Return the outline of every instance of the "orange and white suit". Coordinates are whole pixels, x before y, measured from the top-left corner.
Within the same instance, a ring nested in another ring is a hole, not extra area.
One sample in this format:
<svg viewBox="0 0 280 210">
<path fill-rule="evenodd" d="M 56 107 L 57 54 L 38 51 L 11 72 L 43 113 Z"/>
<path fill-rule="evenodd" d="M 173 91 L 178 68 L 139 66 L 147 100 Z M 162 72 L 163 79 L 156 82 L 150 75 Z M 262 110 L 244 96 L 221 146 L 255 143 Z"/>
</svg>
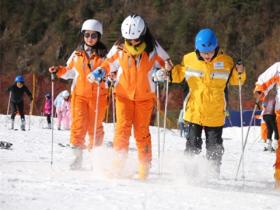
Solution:
<svg viewBox="0 0 280 210">
<path fill-rule="evenodd" d="M 98 85 L 94 83 L 90 83 L 87 79 L 87 75 L 99 66 L 103 62 L 103 58 L 93 53 L 89 56 L 87 54 L 84 50 L 75 50 L 67 61 L 67 66 L 59 66 L 58 70 L 56 75 L 63 79 L 73 79 L 71 90 L 71 118 L 72 116 L 71 135 L 70 142 L 73 146 L 81 148 L 86 148 L 85 141 L 85 137 L 88 132 L 89 139 L 89 145 L 86 146 L 90 149 L 94 146 L 100 146 L 103 142 L 104 134 L 102 122 L 103 122 L 105 115 L 107 103 L 107 98 L 108 92 L 105 88 L 104 82 L 100 84 L 100 90 L 98 114 L 97 126 L 96 139 L 94 139 L 94 124 L 96 104 L 97 90 Z"/>
<path fill-rule="evenodd" d="M 275 86 L 277 90 L 276 101 L 275 107 L 276 117 L 278 132 L 280 132 L 280 62 L 277 62 L 271 66 L 264 72 L 259 76 L 257 81 L 256 84 L 255 91 L 263 92 L 265 96 L 274 86 Z M 280 190 L 280 149 L 279 144 L 280 146 L 280 141 L 278 138 L 278 147 L 276 151 L 276 152 L 275 175 L 274 175 L 276 182 L 277 188 L 278 186 Z"/>
<path fill-rule="evenodd" d="M 169 55 L 163 50 L 158 43 L 155 49 L 148 54 L 145 50 L 140 54 L 132 56 L 125 44 L 121 46 L 113 46 L 109 53 L 108 53 L 106 61 L 100 66 L 105 69 L 107 73 L 111 72 L 116 72 L 116 81 L 114 91 L 116 98 L 116 127 L 113 146 L 116 151 L 127 153 L 129 146 L 129 139 L 131 135 L 131 130 L 133 125 L 134 135 L 138 151 L 138 159 L 141 164 L 149 166 L 152 158 L 151 143 L 151 137 L 149 129 L 150 122 L 153 109 L 156 99 L 155 86 L 152 80 L 152 74 L 154 69 L 164 67 L 164 62 L 169 59 Z"/>
</svg>

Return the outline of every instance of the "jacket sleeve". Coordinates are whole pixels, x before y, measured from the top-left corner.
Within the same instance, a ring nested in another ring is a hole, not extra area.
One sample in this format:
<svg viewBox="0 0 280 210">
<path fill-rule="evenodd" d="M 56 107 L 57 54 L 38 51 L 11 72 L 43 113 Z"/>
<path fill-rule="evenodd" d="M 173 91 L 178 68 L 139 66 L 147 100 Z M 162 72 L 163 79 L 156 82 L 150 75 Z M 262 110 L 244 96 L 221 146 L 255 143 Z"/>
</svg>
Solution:
<svg viewBox="0 0 280 210">
<path fill-rule="evenodd" d="M 172 77 L 172 83 L 180 83 L 184 80 L 186 68 L 186 58 L 184 55 L 183 61 L 179 64 L 175 65 L 174 68 L 173 68 L 171 73 Z"/>
<path fill-rule="evenodd" d="M 69 58 L 66 64 L 66 66 L 60 66 L 59 65 L 58 70 L 56 74 L 58 77 L 66 80 L 70 79 L 74 79 L 75 77 L 75 71 L 74 66 L 75 60 L 76 60 L 79 53 L 80 52 L 74 51 L 70 57 Z"/>
<path fill-rule="evenodd" d="M 33 100 L 32 94 L 29 89 L 25 86 L 24 87 L 24 92 L 29 96 L 30 100 Z"/>
<path fill-rule="evenodd" d="M 264 72 L 259 76 L 257 82 L 256 81 L 255 91 L 264 92 L 265 94 L 269 92 L 277 82 L 279 79 L 280 66 L 280 62 L 277 62 L 271 66 Z"/>
</svg>

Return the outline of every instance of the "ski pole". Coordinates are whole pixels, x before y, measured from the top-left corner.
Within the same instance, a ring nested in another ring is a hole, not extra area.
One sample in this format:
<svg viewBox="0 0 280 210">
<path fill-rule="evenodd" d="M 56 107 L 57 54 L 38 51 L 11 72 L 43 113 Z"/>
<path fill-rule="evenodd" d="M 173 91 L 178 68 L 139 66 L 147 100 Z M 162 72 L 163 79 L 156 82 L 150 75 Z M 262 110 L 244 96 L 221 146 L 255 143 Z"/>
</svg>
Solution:
<svg viewBox="0 0 280 210">
<path fill-rule="evenodd" d="M 158 147 L 158 172 L 160 175 L 161 171 L 161 164 L 160 147 L 160 109 L 159 92 L 159 83 L 160 82 L 156 81 L 156 91 L 157 103 L 156 107 L 157 105 L 157 131 Z"/>
<path fill-rule="evenodd" d="M 114 130 L 115 128 L 116 121 L 115 110 L 115 101 L 114 90 L 115 80 L 112 80 L 112 87 L 111 92 L 112 90 L 111 94 L 112 98 L 112 108 L 113 122 Z"/>
<path fill-rule="evenodd" d="M 94 124 L 94 132 L 93 141 L 94 141 L 92 149 L 96 146 L 96 141 L 97 143 L 96 139 L 97 131 L 98 115 L 99 109 L 99 104 L 100 88 L 100 84 L 102 81 L 103 80 L 99 81 L 98 82 L 97 90 L 96 99 L 95 115 Z M 93 170 L 93 159 L 92 155 L 90 155 L 91 159 L 90 161 L 91 166 L 91 170 Z M 91 149 L 89 149 L 89 152 L 91 152 Z"/>
<path fill-rule="evenodd" d="M 31 118 L 32 110 L 33 106 L 32 105 L 32 101 L 30 104 L 30 108 L 28 120 L 28 130 L 30 130 Z"/>
<path fill-rule="evenodd" d="M 8 120 L 9 122 L 8 116 L 10 109 L 11 93 L 11 90 L 9 93 L 9 97 L 8 101 L 7 110 L 6 116 L 7 118 L 6 123 L 6 127 L 8 127 Z"/>
<path fill-rule="evenodd" d="M 258 102 L 257 100 L 253 110 L 251 119 L 249 125 L 246 135 L 244 143 L 242 147 L 242 151 L 239 161 L 236 173 L 235 180 L 237 180 L 238 175 L 240 167 L 242 160 L 244 157 L 245 148 L 247 143 L 250 129 L 255 115 L 256 110 L 258 106 Z"/>
<path fill-rule="evenodd" d="M 8 105 L 7 106 L 7 111 L 6 115 L 10 114 L 9 113 L 10 106 L 11 94 L 11 90 L 9 93 Z"/>
<path fill-rule="evenodd" d="M 243 123 L 243 114 L 242 97 L 242 92 L 241 77 L 241 73 L 239 73 L 238 76 L 239 93 L 239 102 L 240 118 L 241 135 L 241 143 L 242 143 L 241 147 L 243 150 L 244 140 Z M 245 178 L 245 168 L 244 157 L 243 155 L 242 162 L 242 177 L 244 181 Z M 242 65 L 242 62 L 240 58 L 237 62 L 238 65 Z"/>
<path fill-rule="evenodd" d="M 53 106 L 54 100 L 54 87 L 55 73 L 51 73 L 51 100 L 52 104 L 51 113 L 51 130 L 52 128 L 51 135 L 51 167 L 53 164 L 53 152 L 54 136 L 54 104 Z"/>
<path fill-rule="evenodd" d="M 164 116 L 164 128 L 163 137 L 162 152 L 162 164 L 161 164 L 162 166 L 161 167 L 163 168 L 164 155 L 165 147 L 165 143 L 166 129 L 167 113 L 168 100 L 169 86 L 169 76 L 167 76 L 166 81 L 166 85 L 165 100 Z"/>
</svg>

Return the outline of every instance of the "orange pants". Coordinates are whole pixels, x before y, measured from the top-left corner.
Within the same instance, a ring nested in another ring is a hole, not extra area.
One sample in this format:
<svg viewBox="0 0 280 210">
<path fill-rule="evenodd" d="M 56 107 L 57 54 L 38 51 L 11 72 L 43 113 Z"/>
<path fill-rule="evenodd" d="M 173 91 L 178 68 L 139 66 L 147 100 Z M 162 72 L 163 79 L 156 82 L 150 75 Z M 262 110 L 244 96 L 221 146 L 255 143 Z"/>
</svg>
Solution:
<svg viewBox="0 0 280 210">
<path fill-rule="evenodd" d="M 266 124 L 262 119 L 261 126 L 261 139 L 264 140 L 265 143 L 267 139 L 267 129 Z"/>
<path fill-rule="evenodd" d="M 76 95 L 72 97 L 71 104 L 71 113 L 72 117 L 71 134 L 70 143 L 74 146 L 82 148 L 85 148 L 85 137 L 88 132 L 89 142 L 88 148 L 92 148 L 94 146 L 100 146 L 103 142 L 104 134 L 103 127 L 102 123 L 104 119 L 107 105 L 107 95 L 101 95 L 99 98 L 98 119 L 97 119 L 96 142 L 94 136 L 94 130 L 96 102 L 96 97 L 89 98 Z"/>
<path fill-rule="evenodd" d="M 115 134 L 114 139 L 114 149 L 117 151 L 121 151 L 128 152 L 129 144 L 129 139 L 131 135 L 131 130 L 133 125 L 134 135 L 138 151 L 138 158 L 140 163 L 147 164 L 151 162 L 152 153 L 151 148 L 151 137 L 149 129 L 150 122 L 155 100 L 151 99 L 143 101 L 133 101 L 126 98 L 121 97 L 117 96 L 116 99 L 116 118 L 117 118 Z"/>
<path fill-rule="evenodd" d="M 278 139 L 278 149 L 276 151 L 276 156 L 275 171 L 275 179 L 280 180 L 280 139 Z M 277 124 L 278 132 L 280 131 L 280 110 L 277 110 L 276 113 L 276 120 Z"/>
</svg>

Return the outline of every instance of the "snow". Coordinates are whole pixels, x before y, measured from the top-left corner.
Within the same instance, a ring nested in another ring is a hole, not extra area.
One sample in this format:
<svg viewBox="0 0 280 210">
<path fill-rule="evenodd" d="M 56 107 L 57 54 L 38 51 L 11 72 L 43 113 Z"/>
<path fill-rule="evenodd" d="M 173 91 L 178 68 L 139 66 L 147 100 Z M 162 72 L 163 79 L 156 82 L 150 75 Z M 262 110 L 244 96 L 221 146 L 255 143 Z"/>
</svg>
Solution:
<svg viewBox="0 0 280 210">
<path fill-rule="evenodd" d="M 166 209 L 183 210 L 215 210 L 219 209 L 266 210 L 280 210 L 280 192 L 273 189 L 274 181 L 273 177 L 274 169 L 275 153 L 263 152 L 263 145 L 259 136 L 259 127 L 251 127 L 245 154 L 244 172 L 245 178 L 241 178 L 243 171 L 241 166 L 237 181 L 235 176 L 239 159 L 241 154 L 241 148 L 240 127 L 225 128 L 223 134 L 225 151 L 220 179 L 211 177 L 211 167 L 205 159 L 205 150 L 199 155 L 193 158 L 184 156 L 185 140 L 179 136 L 179 130 L 166 130 L 165 150 L 160 152 L 163 159 L 161 166 L 161 174 L 159 175 L 157 128 L 151 127 L 153 146 L 153 161 L 149 179 L 142 181 L 132 178 L 137 168 L 137 155 L 134 139 L 130 140 L 130 149 L 126 164 L 126 172 L 129 176 L 116 178 L 110 176 L 111 162 L 116 154 L 109 145 L 113 137 L 113 124 L 105 124 L 105 141 L 103 147 L 94 149 L 91 153 L 85 151 L 83 170 L 73 171 L 68 169 L 73 157 L 71 147 L 61 147 L 57 143 L 68 144 L 69 138 L 69 131 L 62 131 L 54 130 L 53 163 L 51 167 L 51 130 L 43 129 L 46 124 L 46 118 L 31 116 L 30 130 L 23 131 L 19 130 L 9 130 L 10 122 L 8 116 L 0 115 L 0 141 L 8 141 L 13 143 L 12 150 L 0 150 L 0 210 L 15 210 L 19 209 L 30 210 L 86 210 L 90 209 L 101 210 L 162 210 Z M 17 119 L 14 127 L 19 128 L 20 123 Z M 161 147 L 162 143 L 163 130 L 161 130 Z M 247 131 L 247 127 L 244 127 L 244 137 Z"/>
</svg>

